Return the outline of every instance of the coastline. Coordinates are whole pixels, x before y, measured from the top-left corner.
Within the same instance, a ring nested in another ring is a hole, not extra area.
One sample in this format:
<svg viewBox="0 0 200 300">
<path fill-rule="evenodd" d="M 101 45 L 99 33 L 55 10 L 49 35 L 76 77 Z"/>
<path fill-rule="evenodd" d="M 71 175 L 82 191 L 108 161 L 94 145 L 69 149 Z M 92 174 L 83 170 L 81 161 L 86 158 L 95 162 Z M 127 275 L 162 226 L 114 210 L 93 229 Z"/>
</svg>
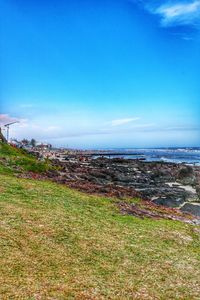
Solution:
<svg viewBox="0 0 200 300">
<path fill-rule="evenodd" d="M 67 152 L 64 150 L 59 149 L 48 151 L 33 151 L 33 153 L 42 160 L 46 159 L 50 159 L 55 166 L 59 167 L 60 171 L 49 174 L 50 178 L 74 188 L 90 193 L 94 193 L 121 198 L 132 197 L 137 197 L 149 201 L 153 204 L 171 208 L 175 208 L 183 212 L 192 214 L 197 217 L 200 217 L 200 166 L 188 165 L 184 163 L 179 164 L 160 161 L 146 161 L 142 159 L 110 158 L 104 157 L 103 154 L 99 157 L 93 158 L 97 153 L 89 151 L 75 151 L 71 150 Z"/>
</svg>

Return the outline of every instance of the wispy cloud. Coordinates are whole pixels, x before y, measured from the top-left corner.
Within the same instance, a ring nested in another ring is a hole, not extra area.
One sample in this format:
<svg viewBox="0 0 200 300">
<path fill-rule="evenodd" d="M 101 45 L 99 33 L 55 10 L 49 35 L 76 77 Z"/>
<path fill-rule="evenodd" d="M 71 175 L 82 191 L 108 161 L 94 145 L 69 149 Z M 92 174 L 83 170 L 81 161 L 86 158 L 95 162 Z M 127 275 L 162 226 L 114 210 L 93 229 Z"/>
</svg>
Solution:
<svg viewBox="0 0 200 300">
<path fill-rule="evenodd" d="M 123 125 L 136 121 L 140 119 L 139 117 L 136 117 L 132 118 L 125 118 L 121 119 L 113 120 L 110 122 L 109 122 L 111 126 L 118 126 Z"/>
<path fill-rule="evenodd" d="M 198 126 L 192 126 L 192 124 L 169 124 L 161 125 L 154 122 L 139 121 L 133 122 L 141 119 L 137 117 L 119 119 L 104 123 L 102 123 L 100 119 L 96 124 L 94 120 L 88 126 L 83 126 L 79 119 L 69 123 L 65 122 L 59 123 L 59 120 L 55 120 L 53 115 L 51 120 L 47 119 L 46 120 L 42 119 L 19 119 L 12 117 L 6 114 L 0 116 L 0 123 L 5 124 L 11 121 L 17 120 L 21 121 L 10 128 L 10 137 L 20 139 L 27 138 L 29 139 L 34 138 L 39 141 L 47 141 L 55 143 L 60 140 L 72 141 L 77 139 L 82 139 L 83 143 L 89 139 L 100 140 L 112 138 L 111 139 L 124 136 L 129 136 L 131 140 L 135 136 L 146 138 L 155 134 L 166 134 L 174 132 L 180 134 L 190 132 L 195 132 L 198 130 Z"/>
<path fill-rule="evenodd" d="M 49 132 L 56 132 L 61 129 L 59 126 L 49 126 L 45 128 L 44 127 L 44 131 Z"/>
<path fill-rule="evenodd" d="M 0 125 L 4 125 L 8 123 L 18 121 L 18 119 L 10 116 L 7 114 L 0 114 Z"/>
<path fill-rule="evenodd" d="M 163 26 L 184 25 L 199 25 L 200 17 L 200 0 L 196 0 L 196 1 L 185 2 L 181 1 L 182 2 L 172 3 L 173 2 L 166 3 L 151 11 L 155 14 L 157 14 L 161 16 L 161 23 Z"/>
<path fill-rule="evenodd" d="M 21 108 L 26 109 L 35 107 L 34 106 L 34 105 L 30 103 L 23 103 L 25 104 L 21 104 L 20 107 Z"/>
<path fill-rule="evenodd" d="M 152 0 L 129 0 L 143 7 L 147 11 L 152 14 L 157 15 L 160 19 L 160 26 L 165 27 L 189 26 L 195 28 L 200 28 L 200 0 L 161 0 L 156 1 Z"/>
</svg>

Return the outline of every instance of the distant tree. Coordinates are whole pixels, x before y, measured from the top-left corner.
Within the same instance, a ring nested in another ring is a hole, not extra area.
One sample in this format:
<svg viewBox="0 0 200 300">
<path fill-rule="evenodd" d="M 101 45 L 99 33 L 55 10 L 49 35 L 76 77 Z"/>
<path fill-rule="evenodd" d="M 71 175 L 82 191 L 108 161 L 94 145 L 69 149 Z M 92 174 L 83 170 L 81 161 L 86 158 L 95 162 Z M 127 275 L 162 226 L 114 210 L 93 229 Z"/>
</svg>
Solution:
<svg viewBox="0 0 200 300">
<path fill-rule="evenodd" d="M 26 146 L 29 145 L 30 141 L 29 143 L 29 140 L 24 138 L 21 142 L 22 144 Z"/>
<path fill-rule="evenodd" d="M 36 141 L 33 137 L 30 142 L 31 146 L 34 147 L 36 146 Z"/>
</svg>

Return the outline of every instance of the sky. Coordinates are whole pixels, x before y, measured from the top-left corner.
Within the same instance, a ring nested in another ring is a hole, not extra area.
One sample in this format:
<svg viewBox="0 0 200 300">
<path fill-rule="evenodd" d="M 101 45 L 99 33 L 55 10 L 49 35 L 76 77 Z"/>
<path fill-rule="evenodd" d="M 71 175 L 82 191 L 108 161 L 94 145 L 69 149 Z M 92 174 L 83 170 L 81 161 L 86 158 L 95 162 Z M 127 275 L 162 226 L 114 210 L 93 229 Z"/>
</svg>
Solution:
<svg viewBox="0 0 200 300">
<path fill-rule="evenodd" d="M 200 0 L 162 0 L 53 0 L 0 0 L 0 125 L 15 121 L 19 122 L 11 127 L 10 134 L 11 138 L 34 138 L 39 141 L 48 142 L 56 146 L 79 148 L 99 148 L 200 146 L 200 31 Z"/>
</svg>

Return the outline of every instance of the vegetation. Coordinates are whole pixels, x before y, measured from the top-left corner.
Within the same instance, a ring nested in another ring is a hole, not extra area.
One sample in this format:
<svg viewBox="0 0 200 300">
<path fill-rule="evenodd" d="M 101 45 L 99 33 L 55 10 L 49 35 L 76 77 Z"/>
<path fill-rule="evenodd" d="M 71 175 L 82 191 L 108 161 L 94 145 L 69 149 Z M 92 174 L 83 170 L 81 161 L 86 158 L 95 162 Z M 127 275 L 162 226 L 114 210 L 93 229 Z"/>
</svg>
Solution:
<svg viewBox="0 0 200 300">
<path fill-rule="evenodd" d="M 16 178 L 12 173 L 6 174 L 6 165 L 0 175 L 0 295 L 1 299 L 117 299 L 182 299 L 186 300 L 199 299 L 200 288 L 198 280 L 200 275 L 199 260 L 199 248 L 200 244 L 198 228 L 181 222 L 165 220 L 142 219 L 126 215 L 121 215 L 113 200 L 84 194 L 51 182 Z M 0 152 L 1 157 L 13 160 L 28 156 L 19 150 L 1 147 Z"/>
<path fill-rule="evenodd" d="M 25 150 L 10 146 L 9 144 L 4 143 L 0 143 L 0 172 L 7 173 L 19 172 L 23 171 L 27 171 L 43 173 L 53 168 L 52 167 L 50 163 L 50 162 L 47 161 L 43 162 L 39 161 L 33 156 L 27 153 Z"/>
</svg>

